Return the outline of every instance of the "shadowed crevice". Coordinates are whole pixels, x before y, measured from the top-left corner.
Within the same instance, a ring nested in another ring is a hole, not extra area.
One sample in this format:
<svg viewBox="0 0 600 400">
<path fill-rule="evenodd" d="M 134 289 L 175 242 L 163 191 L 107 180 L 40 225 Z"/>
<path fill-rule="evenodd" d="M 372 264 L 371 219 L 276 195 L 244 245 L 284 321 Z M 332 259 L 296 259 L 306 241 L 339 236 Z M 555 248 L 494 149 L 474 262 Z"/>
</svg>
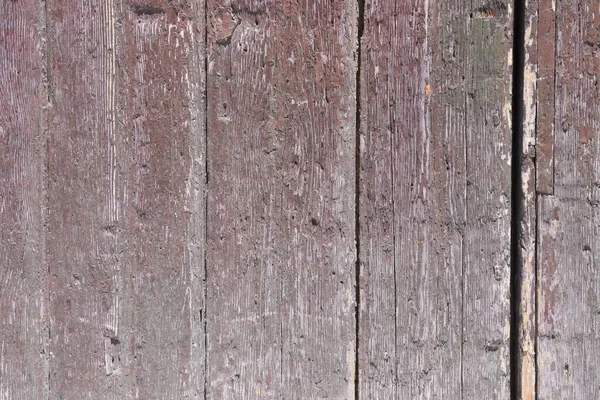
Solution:
<svg viewBox="0 0 600 400">
<path fill-rule="evenodd" d="M 511 174 L 511 272 L 510 289 L 511 301 L 510 360 L 511 399 L 518 400 L 521 396 L 520 383 L 521 379 L 520 366 L 520 338 L 519 329 L 521 318 L 520 312 L 521 296 L 521 250 L 520 246 L 521 240 L 521 224 L 524 195 L 522 189 L 522 162 L 524 103 L 523 95 L 524 75 L 524 61 L 525 45 L 524 41 L 525 15 L 524 1 L 514 0 L 513 59 L 512 106 L 512 151 Z"/>
<path fill-rule="evenodd" d="M 356 119 L 355 123 L 356 131 L 355 142 L 356 140 L 355 159 L 355 233 L 356 253 L 355 276 L 355 364 L 354 386 L 355 390 L 355 400 L 358 400 L 360 395 L 360 381 L 359 377 L 360 373 L 359 353 L 360 309 L 360 264 L 361 260 L 360 253 L 361 244 L 360 241 L 360 170 L 361 166 L 360 147 L 361 121 L 361 69 L 362 65 L 361 42 L 363 36 L 364 26 L 364 16 L 365 0 L 358 0 L 357 31 L 357 51 L 356 86 Z"/>
</svg>

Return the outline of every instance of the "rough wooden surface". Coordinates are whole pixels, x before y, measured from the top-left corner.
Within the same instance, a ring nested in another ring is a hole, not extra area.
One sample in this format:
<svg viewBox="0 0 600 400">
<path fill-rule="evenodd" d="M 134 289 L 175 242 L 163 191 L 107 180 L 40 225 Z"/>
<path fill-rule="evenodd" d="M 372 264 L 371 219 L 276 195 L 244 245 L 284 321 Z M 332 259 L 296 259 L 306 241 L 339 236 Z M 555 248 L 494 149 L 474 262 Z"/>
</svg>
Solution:
<svg viewBox="0 0 600 400">
<path fill-rule="evenodd" d="M 368 398 L 509 398 L 510 262 L 510 203 L 512 12 L 507 2 L 464 4 L 460 2 L 425 3 L 400 1 L 388 2 L 367 1 L 365 5 L 365 31 L 362 39 L 361 92 L 361 283 L 360 370 L 361 394 Z"/>
<path fill-rule="evenodd" d="M 518 399 L 596 398 L 600 385 L 596 362 L 600 332 L 600 285 L 597 277 L 600 192 L 598 82 L 600 62 L 600 1 L 527 0 L 524 4 L 524 58 L 519 67 L 523 124 L 518 165 L 511 165 L 511 84 L 514 9 L 508 1 L 324 0 L 307 1 L 209 0 L 90 0 L 79 1 L 0 2 L 0 399 L 357 398 L 412 399 L 509 399 L 511 367 Z M 518 286 L 513 301 L 519 316 L 512 367 L 509 362 L 511 239 Z M 511 237 L 511 174 L 516 187 L 518 237 Z"/>
<path fill-rule="evenodd" d="M 356 2 L 348 0 L 301 2 L 287 0 L 275 2 L 209 0 L 208 5 L 208 159 L 209 177 L 207 265 L 208 353 L 208 398 L 353 398 L 355 391 L 355 146 Z"/>
<path fill-rule="evenodd" d="M 600 372 L 597 367 L 597 356 L 599 340 L 600 292 L 597 267 L 598 263 L 597 251 L 600 246 L 598 238 L 600 220 L 597 205 L 591 204 L 586 200 L 565 200 L 552 196 L 540 196 L 539 201 L 539 292 L 538 363 L 539 391 L 538 396 L 539 400 L 558 399 L 591 399 L 597 396 L 600 383 Z"/>
<path fill-rule="evenodd" d="M 203 270 L 200 248 L 193 249 L 193 241 L 200 243 L 195 236 L 203 234 L 202 179 L 197 165 L 203 162 L 204 143 L 200 138 L 205 135 L 202 127 L 203 113 L 196 110 L 201 104 L 192 100 L 202 94 L 198 83 L 202 70 L 198 64 L 196 40 L 201 40 L 204 27 L 203 17 L 200 21 L 197 7 L 204 8 L 203 2 L 172 2 L 168 0 L 150 2 L 133 1 L 123 15 L 119 63 L 122 72 L 123 122 L 130 149 L 126 220 L 129 231 L 131 303 L 131 344 L 136 358 L 132 364 L 136 398 L 170 399 L 202 396 L 203 383 L 197 374 L 202 374 L 203 356 L 195 347 L 204 345 L 202 316 Z"/>
<path fill-rule="evenodd" d="M 594 106 L 597 101 L 599 93 L 598 84 L 598 73 L 600 73 L 600 14 L 598 1 L 585 1 L 567 2 L 556 2 L 557 39 L 556 46 L 555 109 L 554 140 L 554 194 L 563 199 L 568 198 L 600 200 L 600 169 L 598 165 L 600 153 L 600 146 L 595 134 L 600 126 L 600 110 Z"/>
<path fill-rule="evenodd" d="M 198 396 L 203 392 L 203 346 L 202 323 L 203 275 L 201 242 L 203 219 L 203 178 L 199 175 L 203 161 L 202 116 L 199 103 L 201 76 L 197 42 L 200 36 L 198 5 L 181 4 L 177 9 L 167 1 L 141 5 L 134 2 L 119 4 L 111 1 L 73 4 L 54 1 L 48 2 L 49 99 L 50 103 L 47 151 L 46 189 L 48 220 L 46 237 L 47 259 L 50 280 L 50 399 L 114 398 L 145 398 L 168 399 Z"/>
<path fill-rule="evenodd" d="M 49 125 L 47 132 L 46 182 L 47 220 L 46 242 L 49 279 L 50 359 L 50 399 L 92 398 L 96 393 L 105 393 L 107 398 L 126 397 L 132 390 L 125 368 L 133 357 L 128 346 L 129 340 L 130 311 L 124 241 L 119 223 L 123 217 L 123 191 L 122 172 L 116 168 L 119 150 L 123 151 L 123 141 L 116 142 L 115 75 L 113 64 L 114 44 L 113 13 L 108 4 L 99 3 L 93 8 L 81 3 L 67 5 L 52 1 L 48 5 L 49 103 Z"/>
<path fill-rule="evenodd" d="M 538 200 L 538 399 L 577 398 L 597 398 L 600 386 L 600 375 L 595 365 L 599 347 L 600 325 L 600 294 L 597 268 L 600 245 L 597 239 L 599 231 L 598 204 L 600 197 L 600 176 L 599 171 L 600 149 L 597 133 L 600 126 L 600 113 L 597 106 L 599 96 L 598 83 L 600 37 L 598 27 L 600 23 L 600 3 L 596 1 L 557 1 L 540 8 L 540 25 L 539 44 L 546 47 L 547 54 L 540 62 L 540 74 L 543 66 L 548 72 L 544 80 L 554 80 L 553 90 L 538 93 L 540 105 L 549 105 L 547 114 L 540 116 L 538 139 L 545 147 L 539 147 L 542 156 L 538 169 L 548 175 L 547 182 L 554 182 L 552 186 L 539 188 Z M 549 33 L 555 27 L 556 35 L 541 36 L 543 23 Z"/>
<path fill-rule="evenodd" d="M 4 1 L 0 3 L 0 400 L 41 399 L 45 395 L 47 386 L 46 356 L 47 346 L 45 287 L 46 278 L 44 258 L 42 186 L 43 145 L 42 138 L 42 108 L 45 104 L 42 83 L 42 59 L 40 34 L 42 18 L 39 2 L 31 1 L 16 2 Z"/>
<path fill-rule="evenodd" d="M 526 10 L 534 19 L 537 13 L 538 25 L 536 38 L 534 27 L 535 21 L 526 21 L 532 25 L 532 35 L 537 56 L 537 60 L 530 60 L 537 63 L 537 100 L 536 139 L 536 186 L 538 193 L 553 194 L 554 176 L 554 156 L 553 141 L 555 121 L 555 95 L 556 87 L 555 62 L 556 22 L 555 18 L 556 0 L 540 0 L 528 2 Z"/>
<path fill-rule="evenodd" d="M 509 386 L 510 282 L 511 158 L 512 142 L 511 110 L 512 38 L 513 16 L 511 3 L 504 1 L 485 2 L 475 0 L 471 5 L 469 30 L 466 34 L 470 41 L 467 52 L 467 70 L 466 157 L 467 161 L 466 182 L 466 225 L 464 234 L 463 267 L 463 394 L 464 398 L 508 398 L 510 394 Z"/>
</svg>

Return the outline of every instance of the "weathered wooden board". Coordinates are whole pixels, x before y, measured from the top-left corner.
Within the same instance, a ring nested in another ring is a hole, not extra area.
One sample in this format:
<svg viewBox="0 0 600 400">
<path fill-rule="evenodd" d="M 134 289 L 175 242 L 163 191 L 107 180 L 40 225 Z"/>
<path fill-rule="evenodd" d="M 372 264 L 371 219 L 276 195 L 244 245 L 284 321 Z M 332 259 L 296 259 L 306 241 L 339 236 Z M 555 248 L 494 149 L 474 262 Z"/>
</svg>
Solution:
<svg viewBox="0 0 600 400">
<path fill-rule="evenodd" d="M 598 75 L 600 71 L 600 1 L 579 1 L 571 2 L 556 2 L 556 15 L 557 37 L 556 48 L 554 132 L 553 140 L 554 188 L 553 193 L 562 199 L 572 198 L 593 200 L 600 200 L 600 141 L 597 140 L 596 133 L 600 127 L 600 109 L 595 106 L 600 92 L 598 88 Z"/>
<path fill-rule="evenodd" d="M 394 1 L 390 2 L 366 1 L 364 34 L 361 41 L 361 184 L 360 188 L 361 244 L 361 287 L 359 351 L 361 395 L 367 398 L 509 398 L 510 264 L 512 8 L 509 3 L 500 1 L 489 3 Z"/>
<path fill-rule="evenodd" d="M 208 398 L 353 398 L 355 391 L 355 136 L 355 103 L 357 2 L 349 0 L 297 1 L 209 0 L 207 9 L 209 22 L 207 45 L 208 65 L 208 161 L 209 177 L 207 267 Z"/>
<path fill-rule="evenodd" d="M 599 234 L 598 203 L 600 196 L 600 146 L 597 133 L 600 127 L 598 76 L 600 64 L 600 2 L 595 1 L 557 1 L 540 8 L 539 46 L 544 45 L 548 55 L 539 59 L 540 76 L 543 68 L 547 74 L 539 79 L 554 81 L 553 90 L 538 91 L 539 104 L 547 110 L 540 115 L 538 137 L 540 156 L 537 166 L 539 175 L 545 174 L 546 185 L 538 185 L 538 307 L 538 399 L 574 398 L 597 398 L 600 390 L 600 374 L 596 365 L 600 346 L 600 285 L 598 268 Z M 544 28 L 548 33 L 555 29 L 555 35 L 541 36 Z"/>
<path fill-rule="evenodd" d="M 169 399 L 202 396 L 204 382 L 203 287 L 202 244 L 204 213 L 203 142 L 202 80 L 203 6 L 200 2 L 173 5 L 168 1 L 115 3 L 111 0 L 76 3 L 48 1 L 49 98 L 51 103 L 47 136 L 46 185 L 47 209 L 46 256 L 50 278 L 50 399 L 114 398 L 146 398 Z"/>
<path fill-rule="evenodd" d="M 470 45 L 467 51 L 467 100 L 466 127 L 467 131 L 466 148 L 467 169 L 466 174 L 466 222 L 464 235 L 463 284 L 463 398 L 509 398 L 510 352 L 509 348 L 510 322 L 510 258 L 512 115 L 511 107 L 512 43 L 513 14 L 511 1 L 473 1 L 471 5 L 468 35 Z"/>
<path fill-rule="evenodd" d="M 531 63 L 537 63 L 536 108 L 537 115 L 536 122 L 535 149 L 536 163 L 536 188 L 539 193 L 552 194 L 554 182 L 553 133 L 555 122 L 555 62 L 556 23 L 555 16 L 556 0 L 539 0 L 528 3 L 526 10 L 529 16 L 535 18 L 537 15 L 537 31 L 535 27 L 535 21 L 525 20 L 532 27 L 531 36 L 525 40 L 533 40 Z"/>
<path fill-rule="evenodd" d="M 204 0 L 105 0 L 0 2 L 0 399 L 357 398 L 413 399 L 510 398 L 510 369 L 517 399 L 597 398 L 600 374 L 595 366 L 600 340 L 599 230 L 600 174 L 599 127 L 600 1 L 527 0 L 523 6 L 524 59 L 516 67 L 523 76 L 516 82 L 519 126 L 512 126 L 513 8 L 508 1 L 326 0 L 312 1 Z M 518 267 L 512 299 L 519 321 L 511 330 L 511 256 Z M 511 166 L 512 129 L 519 135 L 520 164 Z M 517 347 L 510 348 L 510 333 L 518 333 Z M 517 226 L 510 223 L 513 198 Z M 521 185 L 511 197 L 512 183 Z"/>
<path fill-rule="evenodd" d="M 600 282 L 597 268 L 600 243 L 600 215 L 597 204 L 591 204 L 586 200 L 566 200 L 551 196 L 539 196 L 539 265 L 538 270 L 539 294 L 538 359 L 539 399 L 589 399 L 597 397 L 600 387 L 600 371 L 597 367 L 598 351 L 600 340 Z"/>
<path fill-rule="evenodd" d="M 45 276 L 42 200 L 43 143 L 42 138 L 42 107 L 45 103 L 42 82 L 42 71 L 41 34 L 43 30 L 43 21 L 39 2 L 33 1 L 13 2 L 3 0 L 0 4 L 0 399 L 41 399 L 45 395 L 47 384 L 46 358 L 47 334 L 45 319 L 46 306 L 45 297 Z"/>
</svg>

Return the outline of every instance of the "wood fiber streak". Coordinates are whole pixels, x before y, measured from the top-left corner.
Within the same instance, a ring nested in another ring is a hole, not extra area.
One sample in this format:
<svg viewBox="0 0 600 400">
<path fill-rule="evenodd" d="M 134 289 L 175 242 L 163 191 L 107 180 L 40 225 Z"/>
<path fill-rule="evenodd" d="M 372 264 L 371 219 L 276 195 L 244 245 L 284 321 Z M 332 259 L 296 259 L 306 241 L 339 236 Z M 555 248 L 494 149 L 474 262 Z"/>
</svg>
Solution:
<svg viewBox="0 0 600 400">
<path fill-rule="evenodd" d="M 361 236 L 360 377 L 360 394 L 366 398 L 430 399 L 435 398 L 509 398 L 510 264 L 510 200 L 512 17 L 511 4 L 498 1 L 486 4 L 445 1 L 439 3 L 395 1 L 391 2 L 367 1 L 365 5 L 365 31 L 362 39 L 360 232 Z"/>
<path fill-rule="evenodd" d="M 222 1 L 210 0 L 208 4 L 208 138 L 209 200 L 207 257 L 208 321 L 208 399 L 284 398 L 288 399 L 353 398 L 355 373 L 355 103 L 356 1 Z"/>
<path fill-rule="evenodd" d="M 18 2 L 2 1 L 0 5 L 0 400 L 42 399 L 44 395 L 47 383 L 47 346 L 44 257 L 43 252 L 42 178 L 42 106 L 45 102 L 42 90 L 42 70 L 40 23 L 42 19 L 39 2 L 29 1 Z"/>
<path fill-rule="evenodd" d="M 548 52 L 554 44 L 555 62 L 555 83 L 554 124 L 551 137 L 545 141 L 553 143 L 553 196 L 538 195 L 538 399 L 578 399 L 597 398 L 600 385 L 600 375 L 595 365 L 600 346 L 600 284 L 598 278 L 598 255 L 600 243 L 597 239 L 600 227 L 598 204 L 600 197 L 600 142 L 597 137 L 600 126 L 598 75 L 600 71 L 600 2 L 594 1 L 552 2 L 552 13 L 556 19 L 556 42 L 548 41 Z M 542 11 L 540 7 L 540 27 L 542 22 Z M 544 163 L 537 168 L 546 168 Z"/>
<path fill-rule="evenodd" d="M 180 3 L 176 8 L 167 0 L 151 4 L 159 12 L 147 14 L 135 1 L 115 2 L 110 0 L 66 4 L 55 0 L 48 3 L 50 71 L 50 124 L 47 137 L 47 259 L 50 276 L 50 399 L 130 399 L 179 399 L 203 396 L 204 377 L 203 288 L 204 177 L 202 171 L 204 156 L 201 55 L 203 39 L 203 4 Z"/>
</svg>

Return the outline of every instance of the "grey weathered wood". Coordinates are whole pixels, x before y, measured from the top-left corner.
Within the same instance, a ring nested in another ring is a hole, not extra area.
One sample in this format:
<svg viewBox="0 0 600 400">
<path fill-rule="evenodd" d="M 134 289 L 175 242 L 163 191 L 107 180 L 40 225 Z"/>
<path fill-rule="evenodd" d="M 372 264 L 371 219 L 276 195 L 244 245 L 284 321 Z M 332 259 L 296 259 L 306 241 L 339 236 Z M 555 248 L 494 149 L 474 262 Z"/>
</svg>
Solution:
<svg viewBox="0 0 600 400">
<path fill-rule="evenodd" d="M 42 111 L 45 101 L 42 84 L 42 69 L 43 63 L 41 50 L 42 16 L 39 2 L 33 1 L 14 2 L 4 1 L 0 3 L 0 399 L 42 399 L 47 390 L 47 340 L 45 288 L 45 266 L 44 261 L 42 172 L 43 168 Z"/>
<path fill-rule="evenodd" d="M 600 371 L 597 367 L 600 325 L 600 291 L 597 266 L 598 260 L 600 217 L 597 205 L 591 204 L 586 200 L 567 200 L 552 196 L 539 196 L 539 265 L 538 269 L 539 289 L 538 365 L 539 389 L 538 398 L 542 400 L 553 399 L 591 399 L 597 396 L 600 383 Z"/>
<path fill-rule="evenodd" d="M 520 170 L 519 350 L 514 367 L 509 365 L 510 200 L 512 8 L 506 1 L 472 2 L 366 1 L 361 45 L 360 154 L 356 155 L 357 2 L 348 0 L 304 2 L 210 1 L 206 17 L 203 1 L 50 2 L 2 2 L 0 13 L 0 399 L 161 398 L 354 398 L 356 373 L 362 398 L 509 398 L 509 368 L 517 368 L 519 399 L 597 398 L 600 379 L 597 369 L 600 305 L 598 275 L 600 172 L 598 89 L 600 2 L 529 0 L 525 3 L 524 130 Z M 355 371 L 356 342 L 355 239 L 360 241 L 359 371 Z M 204 96 L 206 54 L 210 84 L 207 116 Z M 356 206 L 360 205 L 360 238 L 355 238 Z M 210 21 L 207 54 L 204 48 L 205 17 Z M 208 209 L 205 201 L 207 169 L 211 175 Z M 355 185 L 357 155 L 360 175 L 358 200 Z"/>
<path fill-rule="evenodd" d="M 600 109 L 594 105 L 598 98 L 598 75 L 600 71 L 600 61 L 599 54 L 600 38 L 597 27 L 600 22 L 599 2 L 595 0 L 570 2 L 556 1 L 557 38 L 556 49 L 555 105 L 554 144 L 554 194 L 563 199 L 570 198 L 600 200 L 600 170 L 598 163 L 600 156 L 600 146 L 595 134 L 600 127 Z"/>
<path fill-rule="evenodd" d="M 555 123 L 555 93 L 556 89 L 555 70 L 555 57 L 556 25 L 555 16 L 556 0 L 539 0 L 528 3 L 526 9 L 529 14 L 535 18 L 536 14 L 538 19 L 538 29 L 532 31 L 534 45 L 537 49 L 537 60 L 530 60 L 537 63 L 537 87 L 536 152 L 536 186 L 538 193 L 553 194 L 554 178 L 553 134 Z M 530 22 L 535 25 L 535 20 Z"/>
<path fill-rule="evenodd" d="M 203 365 L 203 353 L 196 348 L 203 346 L 202 308 L 191 309 L 192 305 L 201 308 L 203 272 L 202 248 L 192 248 L 191 240 L 200 245 L 203 239 L 203 179 L 198 174 L 204 161 L 203 121 L 204 113 L 199 111 L 197 99 L 201 94 L 199 84 L 202 68 L 195 63 L 199 62 L 197 41 L 202 41 L 204 20 L 197 21 L 199 8 L 204 8 L 203 2 L 174 3 L 168 0 L 151 2 L 138 2 L 123 14 L 123 32 L 119 62 L 122 67 L 123 97 L 123 124 L 130 136 L 130 190 L 128 196 L 128 226 L 130 230 L 132 295 L 132 320 L 136 397 L 168 399 L 202 396 L 203 390 L 197 368 Z"/>
<path fill-rule="evenodd" d="M 463 320 L 463 395 L 465 399 L 476 398 L 492 398 L 505 399 L 510 397 L 509 379 L 510 299 L 510 238 L 512 126 L 511 122 L 512 44 L 512 30 L 513 24 L 512 3 L 505 1 L 475 1 L 471 3 L 469 28 L 467 34 L 470 44 L 467 51 L 467 102 L 466 125 L 467 129 L 466 150 L 467 167 L 466 178 L 466 226 L 464 235 Z"/>
<path fill-rule="evenodd" d="M 551 7 L 540 8 L 540 45 L 545 45 L 548 53 L 552 54 L 556 67 L 549 66 L 550 56 L 540 60 L 540 74 L 542 65 L 549 71 L 543 78 L 555 81 L 554 91 L 538 92 L 540 104 L 552 104 L 546 115 L 540 115 L 540 126 L 547 128 L 538 132 L 538 142 L 553 150 L 550 158 L 543 147 L 539 146 L 542 156 L 538 169 L 552 175 L 547 180 L 554 183 L 550 190 L 540 189 L 538 200 L 538 375 L 538 399 L 577 398 L 597 398 L 600 385 L 600 378 L 596 361 L 600 346 L 600 298 L 597 263 L 600 244 L 597 239 L 599 230 L 598 207 L 600 180 L 600 149 L 597 133 L 600 126 L 600 115 L 597 104 L 600 92 L 598 86 L 600 36 L 597 29 L 600 22 L 600 3 L 596 0 L 570 2 L 562 1 L 552 2 Z M 556 36 L 541 37 L 542 21 L 552 30 L 552 19 L 556 20 Z M 554 165 L 554 169 L 547 168 L 547 164 Z"/>
<path fill-rule="evenodd" d="M 116 3 L 110 0 L 85 3 L 48 2 L 50 103 L 49 124 L 47 136 L 47 211 L 46 255 L 50 277 L 50 399 L 113 398 L 147 398 L 168 399 L 203 396 L 204 335 L 203 330 L 203 267 L 204 181 L 202 173 L 203 155 L 202 69 L 203 3 L 173 5 L 168 1 Z"/>
<path fill-rule="evenodd" d="M 49 278 L 50 360 L 50 399 L 92 398 L 100 393 L 106 398 L 126 398 L 134 391 L 129 370 L 133 354 L 130 348 L 131 299 L 124 224 L 124 186 L 126 174 L 124 159 L 126 143 L 117 123 L 116 53 L 117 30 L 115 12 L 110 2 L 90 4 L 79 3 L 69 4 L 52 1 L 47 4 L 48 15 L 49 93 L 49 126 L 47 132 L 46 182 L 47 218 L 46 243 Z"/>
<path fill-rule="evenodd" d="M 510 206 L 512 11 L 507 2 L 464 4 L 460 2 L 367 2 L 365 6 L 365 30 L 361 45 L 363 60 L 361 67 L 361 246 L 360 383 L 364 398 L 509 398 L 510 268 Z"/>
<path fill-rule="evenodd" d="M 208 398 L 354 398 L 355 369 L 355 96 L 357 3 L 349 0 L 298 2 L 288 0 L 273 2 L 210 0 L 208 4 L 208 155 L 209 179 L 207 264 L 208 310 Z"/>
</svg>

